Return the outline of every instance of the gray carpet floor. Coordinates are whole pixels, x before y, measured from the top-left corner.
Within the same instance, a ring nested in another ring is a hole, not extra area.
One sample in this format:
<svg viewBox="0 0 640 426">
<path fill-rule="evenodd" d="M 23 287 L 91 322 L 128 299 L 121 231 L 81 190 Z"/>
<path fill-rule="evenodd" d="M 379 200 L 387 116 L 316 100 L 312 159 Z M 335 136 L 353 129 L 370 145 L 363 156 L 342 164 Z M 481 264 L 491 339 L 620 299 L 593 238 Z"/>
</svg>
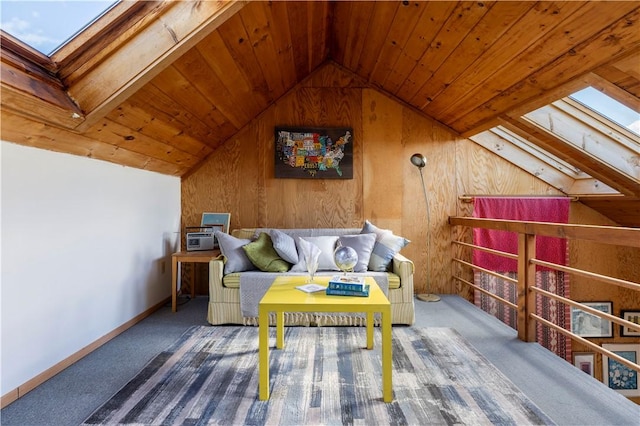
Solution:
<svg viewBox="0 0 640 426">
<path fill-rule="evenodd" d="M 458 296 L 444 296 L 440 302 L 423 302 L 416 300 L 416 327 L 453 327 L 528 396 L 536 404 L 559 425 L 640 425 L 640 407 L 585 374 L 538 345 L 519 341 L 514 331 Z M 56 425 L 78 425 L 131 379 L 158 353 L 169 346 L 192 325 L 206 325 L 207 297 L 198 297 L 180 306 L 177 313 L 172 313 L 168 305 L 7 407 L 0 412 L 0 424 L 25 426 Z"/>
</svg>

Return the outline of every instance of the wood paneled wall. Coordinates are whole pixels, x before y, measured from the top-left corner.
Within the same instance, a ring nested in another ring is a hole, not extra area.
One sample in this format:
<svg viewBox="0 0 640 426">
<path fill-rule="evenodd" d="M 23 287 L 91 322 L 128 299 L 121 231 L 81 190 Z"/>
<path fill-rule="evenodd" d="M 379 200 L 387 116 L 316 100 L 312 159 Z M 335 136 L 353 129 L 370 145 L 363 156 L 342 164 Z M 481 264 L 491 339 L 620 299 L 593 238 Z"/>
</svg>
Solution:
<svg viewBox="0 0 640 426">
<path fill-rule="evenodd" d="M 569 245 L 569 259 L 571 266 L 597 273 L 640 283 L 640 249 L 602 244 L 586 241 L 581 241 Z M 629 289 L 605 285 L 585 277 L 571 276 L 570 281 L 571 299 L 579 301 L 611 301 L 613 310 L 612 314 L 620 317 L 623 310 L 640 310 L 640 293 Z M 570 214 L 570 222 L 609 226 L 617 225 L 609 219 L 581 203 L 572 203 Z M 604 343 L 640 343 L 640 337 L 622 337 L 619 325 L 613 325 L 613 338 L 589 338 L 589 340 L 600 345 Z M 596 353 L 594 369 L 595 376 L 598 380 L 602 380 L 602 357 Z M 594 352 L 577 342 L 572 342 L 572 352 Z M 629 397 L 633 401 L 640 404 L 640 397 Z"/>
<path fill-rule="evenodd" d="M 458 195 L 464 195 L 541 196 L 561 196 L 562 194 L 554 188 L 530 174 L 523 171 L 516 166 L 469 140 L 464 139 L 457 146 L 456 180 Z M 472 243 L 472 234 L 471 229 L 461 229 L 457 227 L 451 229 L 451 240 L 460 240 Z M 456 216 L 473 216 L 473 203 L 456 199 Z M 473 281 L 473 275 L 471 270 L 456 263 L 452 265 L 454 275 L 459 276 L 471 282 Z M 451 248 L 450 255 L 459 258 L 471 261 L 471 250 L 456 246 Z M 473 295 L 468 286 L 456 282 L 454 292 L 473 302 Z"/>
<path fill-rule="evenodd" d="M 426 282 L 427 222 L 426 208 L 418 171 L 410 162 L 410 156 L 419 151 L 429 159 L 424 172 L 429 197 L 432 239 L 431 248 L 432 291 L 451 292 L 448 216 L 454 214 L 456 204 L 455 165 L 457 136 L 453 132 L 379 92 L 368 88 L 353 74 L 329 62 L 284 96 L 215 152 L 198 170 L 183 179 L 183 226 L 198 225 L 202 211 L 231 212 L 231 228 L 262 226 L 290 228 L 301 227 L 360 227 L 366 218 L 381 227 L 390 229 L 412 241 L 402 252 L 416 263 L 416 291 L 423 291 Z M 354 178 L 344 180 L 274 179 L 274 127 L 279 125 L 304 126 L 349 126 L 353 128 Z"/>
<path fill-rule="evenodd" d="M 416 263 L 415 285 L 417 293 L 427 291 L 427 234 L 431 236 L 429 266 L 431 271 L 430 292 L 458 293 L 460 287 L 451 279 L 452 231 L 447 222 L 449 216 L 471 214 L 472 204 L 459 201 L 458 196 L 464 194 L 539 195 L 560 195 L 555 189 L 497 156 L 410 108 L 367 86 L 357 76 L 329 62 L 281 98 L 212 154 L 198 170 L 183 179 L 182 190 L 182 226 L 198 225 L 203 211 L 231 213 L 231 227 L 360 227 L 366 218 L 378 226 L 389 229 L 413 241 L 401 252 Z M 279 125 L 302 126 L 352 126 L 354 133 L 354 178 L 344 180 L 274 179 L 274 127 Z M 427 229 L 427 214 L 418 170 L 410 163 L 410 156 L 418 151 L 428 159 L 424 174 L 429 199 L 430 227 Z M 607 263 L 615 265 L 618 260 L 612 252 Z"/>
</svg>

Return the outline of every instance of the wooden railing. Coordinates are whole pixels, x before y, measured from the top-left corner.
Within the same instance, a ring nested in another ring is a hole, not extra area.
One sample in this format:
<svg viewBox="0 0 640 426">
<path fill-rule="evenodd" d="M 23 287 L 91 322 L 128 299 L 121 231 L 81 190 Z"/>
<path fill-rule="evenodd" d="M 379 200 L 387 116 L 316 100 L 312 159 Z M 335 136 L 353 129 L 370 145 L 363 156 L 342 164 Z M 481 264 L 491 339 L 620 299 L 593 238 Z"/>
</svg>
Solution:
<svg viewBox="0 0 640 426">
<path fill-rule="evenodd" d="M 453 241 L 453 244 L 517 260 L 517 279 L 474 265 L 470 261 L 454 257 L 453 261 L 460 265 L 498 277 L 515 285 L 517 289 L 517 303 L 515 304 L 498 296 L 455 274 L 454 279 L 515 309 L 517 313 L 517 330 L 519 339 L 530 342 L 535 341 L 536 322 L 542 324 L 640 373 L 640 364 L 632 362 L 536 314 L 535 309 L 535 299 L 538 294 L 579 309 L 622 326 L 640 332 L 640 325 L 606 313 L 567 298 L 555 294 L 535 286 L 536 266 L 543 266 L 547 268 L 589 278 L 609 285 L 623 287 L 640 293 L 640 283 L 629 281 L 540 260 L 535 258 L 536 236 L 541 236 L 590 241 L 613 245 L 640 248 L 640 229 L 619 227 L 563 224 L 460 217 L 449 217 L 449 225 L 456 226 L 491 229 L 518 233 L 518 254 L 512 254 L 460 241 Z"/>
</svg>

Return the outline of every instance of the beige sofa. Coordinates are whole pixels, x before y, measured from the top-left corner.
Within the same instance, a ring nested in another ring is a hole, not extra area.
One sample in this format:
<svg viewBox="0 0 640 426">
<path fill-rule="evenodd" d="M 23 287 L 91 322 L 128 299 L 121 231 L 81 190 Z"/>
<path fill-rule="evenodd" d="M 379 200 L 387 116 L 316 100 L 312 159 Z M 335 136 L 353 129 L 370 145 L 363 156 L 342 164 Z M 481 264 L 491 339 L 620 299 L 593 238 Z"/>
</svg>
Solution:
<svg viewBox="0 0 640 426">
<path fill-rule="evenodd" d="M 243 317 L 240 306 L 240 278 L 243 272 L 236 272 L 224 275 L 224 256 L 220 257 L 211 261 L 209 267 L 209 291 L 208 322 L 213 325 L 228 324 L 236 324 L 253 325 L 257 324 L 257 319 Z M 414 266 L 413 262 L 397 252 L 393 258 L 388 272 L 381 272 L 377 274 L 385 274 L 388 281 L 388 298 L 391 304 L 392 323 L 410 325 L 414 323 L 414 287 L 413 282 Z M 336 323 L 336 319 L 311 318 L 307 315 L 298 315 L 285 318 L 287 325 L 364 325 L 363 323 L 352 318 L 340 318 Z M 231 231 L 233 237 L 253 240 L 262 229 L 244 228 Z M 335 229 L 340 233 L 359 233 L 360 229 Z M 361 273 L 367 275 L 366 271 Z"/>
</svg>

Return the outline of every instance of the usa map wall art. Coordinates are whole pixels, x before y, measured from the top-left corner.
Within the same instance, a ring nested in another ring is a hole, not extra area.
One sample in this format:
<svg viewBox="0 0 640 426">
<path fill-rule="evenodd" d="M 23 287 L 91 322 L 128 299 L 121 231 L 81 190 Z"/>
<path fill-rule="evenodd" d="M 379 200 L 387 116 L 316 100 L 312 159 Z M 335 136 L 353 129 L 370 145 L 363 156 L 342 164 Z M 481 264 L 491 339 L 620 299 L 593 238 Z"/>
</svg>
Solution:
<svg viewBox="0 0 640 426">
<path fill-rule="evenodd" d="M 275 178 L 353 179 L 353 151 L 352 128 L 319 128 L 275 127 Z"/>
</svg>

